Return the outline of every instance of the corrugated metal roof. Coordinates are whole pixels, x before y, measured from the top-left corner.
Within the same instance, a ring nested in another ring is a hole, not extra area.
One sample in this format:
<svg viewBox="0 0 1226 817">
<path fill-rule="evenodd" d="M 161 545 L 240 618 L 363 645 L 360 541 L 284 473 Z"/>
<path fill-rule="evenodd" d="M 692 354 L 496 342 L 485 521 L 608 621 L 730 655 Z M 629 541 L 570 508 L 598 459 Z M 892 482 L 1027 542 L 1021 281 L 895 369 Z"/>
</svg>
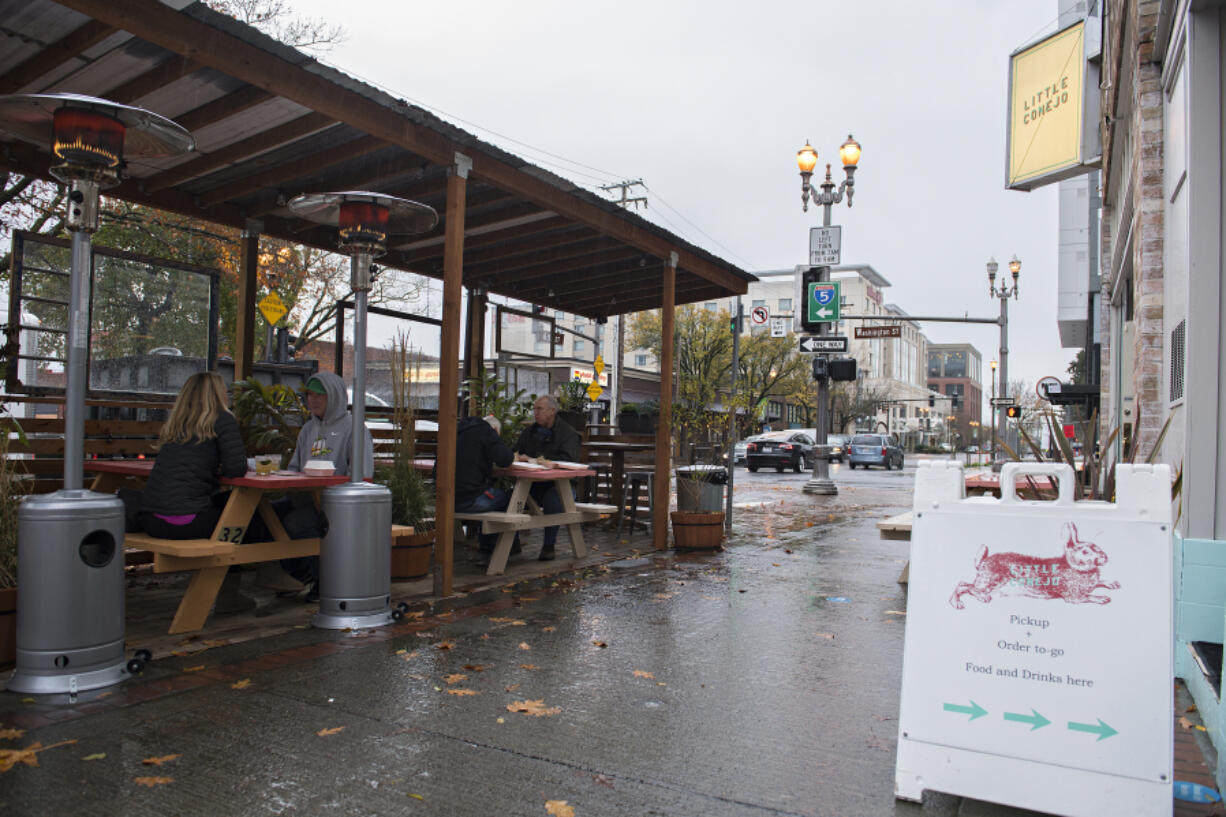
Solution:
<svg viewBox="0 0 1226 817">
<path fill-rule="evenodd" d="M 593 317 L 658 307 L 662 301 L 662 260 L 674 251 L 680 256 L 675 290 L 678 304 L 741 294 L 753 276 L 637 216 L 438 117 L 324 64 L 200 3 L 145 0 L 0 0 L 0 93 L 72 91 L 137 104 L 180 122 L 197 136 L 198 152 L 187 156 L 133 163 L 129 179 L 110 194 L 241 228 L 251 218 L 261 219 L 267 234 L 332 250 L 335 231 L 306 226 L 289 212 L 284 202 L 300 193 L 364 188 L 433 204 L 444 219 L 433 233 L 396 242 L 381 263 L 438 277 L 442 274 L 447 172 L 457 151 L 473 159 L 465 212 L 464 282 L 504 295 Z M 47 178 L 48 155 L 21 142 L 0 143 L 0 166 Z"/>
</svg>

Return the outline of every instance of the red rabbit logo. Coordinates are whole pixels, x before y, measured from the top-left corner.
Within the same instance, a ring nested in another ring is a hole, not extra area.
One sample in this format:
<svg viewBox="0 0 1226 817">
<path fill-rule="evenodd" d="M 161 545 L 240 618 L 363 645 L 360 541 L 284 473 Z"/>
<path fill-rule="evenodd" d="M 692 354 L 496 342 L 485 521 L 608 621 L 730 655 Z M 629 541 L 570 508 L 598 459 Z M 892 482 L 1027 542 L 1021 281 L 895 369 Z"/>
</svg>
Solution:
<svg viewBox="0 0 1226 817">
<path fill-rule="evenodd" d="M 1062 556 L 1046 558 L 1011 552 L 1005 552 L 989 555 L 987 545 L 981 545 L 976 556 L 976 574 L 973 582 L 958 582 L 949 601 L 955 609 L 964 609 L 962 597 L 968 594 L 983 603 L 989 603 L 996 592 L 1006 588 L 1001 594 L 1019 594 L 1042 599 L 1062 599 L 1066 602 L 1106 604 L 1111 602 L 1110 596 L 1093 592 L 1099 589 L 1114 590 L 1120 587 L 1119 582 L 1101 582 L 1099 568 L 1108 562 L 1107 554 L 1096 544 L 1080 540 L 1076 525 L 1070 522 L 1063 526 L 1063 535 L 1066 541 Z"/>
</svg>

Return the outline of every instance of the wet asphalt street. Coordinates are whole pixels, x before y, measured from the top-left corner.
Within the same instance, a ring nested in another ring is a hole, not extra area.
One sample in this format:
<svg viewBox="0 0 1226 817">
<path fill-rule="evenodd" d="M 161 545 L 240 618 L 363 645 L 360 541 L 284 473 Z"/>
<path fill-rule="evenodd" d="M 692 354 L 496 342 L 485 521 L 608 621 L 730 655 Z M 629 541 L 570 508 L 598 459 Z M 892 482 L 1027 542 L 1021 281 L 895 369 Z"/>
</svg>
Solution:
<svg viewBox="0 0 1226 817">
<path fill-rule="evenodd" d="M 834 468 L 838 497 L 813 497 L 800 492 L 807 475 L 737 472 L 736 525 L 725 551 L 696 557 L 665 551 L 434 604 L 395 626 L 356 634 L 299 629 L 282 635 L 152 663 L 139 679 L 72 703 L 53 704 L 0 694 L 0 727 L 0 749 L 27 749 L 6 772 L 0 765 L 0 813 L 7 815 L 796 815 L 944 814 L 955 804 L 935 801 L 926 808 L 895 801 L 892 794 L 905 603 L 905 588 L 897 583 L 908 543 L 880 540 L 874 523 L 909 508 L 914 464 L 901 473 Z"/>
</svg>

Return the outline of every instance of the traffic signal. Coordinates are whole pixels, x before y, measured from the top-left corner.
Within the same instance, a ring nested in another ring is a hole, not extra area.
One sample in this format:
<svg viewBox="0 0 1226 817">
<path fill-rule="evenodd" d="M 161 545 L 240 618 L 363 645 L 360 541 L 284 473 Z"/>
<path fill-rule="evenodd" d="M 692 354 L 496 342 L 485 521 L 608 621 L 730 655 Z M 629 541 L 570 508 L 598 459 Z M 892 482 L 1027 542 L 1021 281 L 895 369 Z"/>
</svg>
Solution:
<svg viewBox="0 0 1226 817">
<path fill-rule="evenodd" d="M 930 408 L 935 406 L 935 397 L 931 393 L 928 397 L 928 405 Z"/>
<path fill-rule="evenodd" d="M 808 332 L 818 332 L 823 324 L 819 322 L 810 322 L 808 315 L 808 300 L 813 297 L 813 286 L 818 283 L 822 283 L 829 280 L 829 267 L 810 267 L 802 272 L 801 279 L 801 286 L 797 308 L 802 328 Z"/>
<path fill-rule="evenodd" d="M 1020 406 L 1016 405 L 1011 405 L 1006 408 L 1006 416 L 1010 418 L 1020 418 L 1022 415 L 1022 410 Z"/>
<path fill-rule="evenodd" d="M 828 361 L 827 369 L 829 376 L 833 381 L 855 381 L 857 378 L 857 366 L 855 358 L 839 358 Z"/>
<path fill-rule="evenodd" d="M 828 373 L 827 362 L 827 358 L 820 356 L 814 356 L 812 363 L 813 380 L 819 381 L 827 377 Z"/>
</svg>

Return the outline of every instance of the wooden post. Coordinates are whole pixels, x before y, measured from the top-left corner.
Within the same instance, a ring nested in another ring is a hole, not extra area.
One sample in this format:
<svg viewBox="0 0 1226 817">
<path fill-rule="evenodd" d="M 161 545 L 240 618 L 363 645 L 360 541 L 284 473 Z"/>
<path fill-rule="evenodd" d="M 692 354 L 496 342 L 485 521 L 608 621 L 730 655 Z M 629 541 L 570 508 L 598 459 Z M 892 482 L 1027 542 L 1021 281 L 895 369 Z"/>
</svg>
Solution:
<svg viewBox="0 0 1226 817">
<path fill-rule="evenodd" d="M 435 596 L 449 596 L 452 592 L 454 565 L 454 510 L 456 455 L 457 408 L 463 261 L 464 222 L 466 202 L 466 180 L 472 165 L 471 159 L 457 151 L 448 175 L 445 224 L 443 307 L 440 358 L 439 399 L 436 462 L 436 529 L 434 589 Z"/>
<path fill-rule="evenodd" d="M 484 290 L 474 288 L 469 290 L 465 343 L 464 372 L 465 379 L 477 378 L 482 374 L 484 360 L 485 320 L 488 297 Z M 474 412 L 473 402 L 470 398 L 466 405 L 466 414 L 471 416 Z"/>
<path fill-rule="evenodd" d="M 678 254 L 672 251 L 664 266 L 661 317 L 660 401 L 659 422 L 656 435 L 655 468 L 652 503 L 653 517 L 653 546 L 659 551 L 667 548 L 669 529 L 669 499 L 670 461 L 672 445 L 671 428 L 671 408 L 672 404 L 675 316 L 675 289 Z"/>
<path fill-rule="evenodd" d="M 263 227 L 263 222 L 249 218 L 241 235 L 239 276 L 237 296 L 236 323 L 233 351 L 234 359 L 234 382 L 249 378 L 253 373 L 257 284 L 259 257 L 259 237 Z"/>
</svg>

